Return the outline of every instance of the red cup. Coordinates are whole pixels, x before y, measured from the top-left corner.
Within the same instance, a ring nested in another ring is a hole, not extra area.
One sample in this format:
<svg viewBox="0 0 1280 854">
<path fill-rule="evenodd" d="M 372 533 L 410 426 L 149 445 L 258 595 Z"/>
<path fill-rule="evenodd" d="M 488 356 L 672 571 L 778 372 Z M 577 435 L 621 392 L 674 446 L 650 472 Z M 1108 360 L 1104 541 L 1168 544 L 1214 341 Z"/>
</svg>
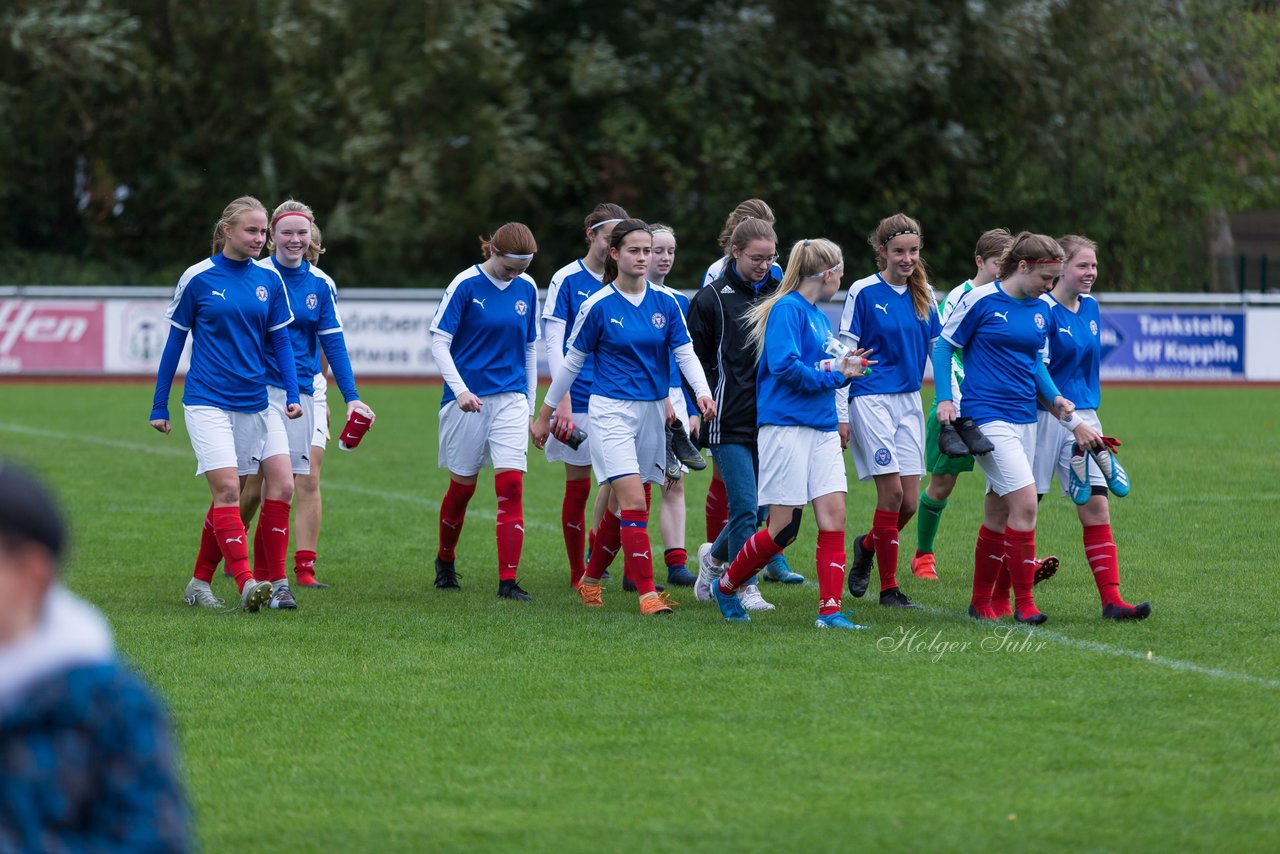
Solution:
<svg viewBox="0 0 1280 854">
<path fill-rule="evenodd" d="M 357 409 L 351 414 L 339 438 L 339 449 L 346 451 L 351 451 L 357 447 L 372 424 L 372 420 L 367 412 Z"/>
</svg>

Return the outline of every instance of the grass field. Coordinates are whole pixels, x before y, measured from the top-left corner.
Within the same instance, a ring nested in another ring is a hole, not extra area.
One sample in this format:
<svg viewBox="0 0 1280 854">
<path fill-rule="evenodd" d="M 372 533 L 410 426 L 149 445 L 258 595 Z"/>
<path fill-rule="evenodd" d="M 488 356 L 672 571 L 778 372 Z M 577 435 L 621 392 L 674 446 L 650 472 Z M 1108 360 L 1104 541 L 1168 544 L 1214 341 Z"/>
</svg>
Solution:
<svg viewBox="0 0 1280 854">
<path fill-rule="evenodd" d="M 847 598 L 871 633 L 817 631 L 811 514 L 790 554 L 808 584 L 764 591 L 779 609 L 732 627 L 688 592 L 670 619 L 640 619 L 632 596 L 608 588 L 603 612 L 587 612 L 569 588 L 558 524 L 563 469 L 534 454 L 527 480 L 523 586 L 538 598 L 528 605 L 497 599 L 492 482 L 482 480 L 458 550 L 463 591 L 444 593 L 431 587 L 437 509 L 446 478 L 435 466 L 438 388 L 369 384 L 362 390 L 380 418 L 358 453 L 328 455 L 320 573 L 332 590 L 299 592 L 298 612 L 218 615 L 181 602 L 209 496 L 180 423 L 168 438 L 148 429 L 149 385 L 6 385 L 0 387 L 3 454 L 25 460 L 52 479 L 70 510 L 77 536 L 68 584 L 107 612 L 123 650 L 169 699 L 205 850 L 1116 850 L 1280 850 L 1280 576 L 1274 566 L 1280 514 L 1280 410 L 1275 389 L 1109 389 L 1102 414 L 1109 432 L 1121 437 L 1135 492 L 1112 505 L 1126 599 L 1153 601 L 1154 616 L 1140 625 L 1102 622 L 1072 505 L 1059 497 L 1042 505 L 1037 551 L 1062 555 L 1064 568 L 1036 594 L 1050 621 L 1042 630 L 978 625 L 964 618 L 980 504 L 980 476 L 964 476 L 941 525 L 938 582 L 904 581 L 904 589 L 930 611 L 903 613 Z M 706 474 L 690 479 L 689 549 L 700 543 Z M 855 482 L 849 500 L 851 530 L 868 527 L 875 490 Z M 230 598 L 231 583 L 220 575 L 214 588 Z M 914 523 L 903 534 L 904 553 L 914 542 Z"/>
</svg>

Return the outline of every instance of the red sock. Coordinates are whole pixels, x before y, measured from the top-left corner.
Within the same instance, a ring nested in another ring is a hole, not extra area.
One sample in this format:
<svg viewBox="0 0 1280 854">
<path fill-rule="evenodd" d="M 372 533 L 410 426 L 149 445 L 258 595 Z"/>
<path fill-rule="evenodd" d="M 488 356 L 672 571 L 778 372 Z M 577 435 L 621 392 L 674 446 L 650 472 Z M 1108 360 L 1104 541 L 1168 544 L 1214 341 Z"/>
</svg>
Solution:
<svg viewBox="0 0 1280 854">
<path fill-rule="evenodd" d="M 294 560 L 294 574 L 300 584 L 312 582 L 315 577 L 316 552 L 312 550 L 300 550 L 295 551 Z"/>
<path fill-rule="evenodd" d="M 566 480 L 561 517 L 563 535 L 568 558 L 572 584 L 576 585 L 585 572 L 584 543 L 586 537 L 585 530 L 585 509 L 589 498 L 591 482 L 589 478 Z"/>
<path fill-rule="evenodd" d="M 452 562 L 456 557 L 455 549 L 460 536 L 465 516 L 466 508 L 476 488 L 476 484 L 462 484 L 450 478 L 449 485 L 441 505 L 440 513 L 438 557 L 442 560 Z"/>
<path fill-rule="evenodd" d="M 877 509 L 874 514 L 870 536 L 876 556 L 876 563 L 880 578 L 881 592 L 897 587 L 896 570 L 898 559 L 898 525 L 899 513 L 895 511 Z"/>
<path fill-rule="evenodd" d="M 845 540 L 844 531 L 827 531 L 819 530 L 817 540 L 816 559 L 820 601 L 819 606 L 819 615 L 824 616 L 839 612 L 845 574 L 844 570 L 846 559 Z"/>
<path fill-rule="evenodd" d="M 726 488 L 724 482 L 721 478 L 713 476 L 707 492 L 704 511 L 706 528 L 707 542 L 714 542 L 727 524 L 728 516 L 728 505 Z"/>
<path fill-rule="evenodd" d="M 620 518 L 607 509 L 599 527 L 594 533 L 594 544 L 589 562 L 586 568 L 586 576 L 596 580 L 600 579 L 613 561 L 621 545 Z"/>
<path fill-rule="evenodd" d="M 722 575 L 719 582 L 721 592 L 731 594 L 767 564 L 772 557 L 783 550 L 774 540 L 766 527 L 756 532 L 743 546 Z"/>
<path fill-rule="evenodd" d="M 687 551 L 683 548 L 672 548 L 664 551 L 664 563 L 668 568 L 679 567 L 683 567 L 687 562 L 688 558 Z"/>
<path fill-rule="evenodd" d="M 1011 585 L 1011 576 L 1006 562 L 1002 553 L 999 571 L 993 586 L 991 598 L 992 609 L 998 618 L 1012 615 L 1013 609 L 1010 601 Z"/>
<path fill-rule="evenodd" d="M 255 581 L 269 581 L 268 563 L 262 522 L 260 517 L 259 522 L 255 529 L 252 550 L 252 565 L 253 577 Z M 246 531 L 248 526 L 246 523 Z"/>
<path fill-rule="evenodd" d="M 1125 604 L 1119 593 L 1119 575 L 1118 552 L 1109 523 L 1083 527 L 1084 551 L 1092 571 L 1103 605 L 1120 605 Z"/>
<path fill-rule="evenodd" d="M 640 596 L 655 592 L 651 546 L 647 530 L 647 512 L 639 510 L 623 510 L 620 521 L 620 539 L 624 554 L 625 573 L 635 585 Z"/>
<path fill-rule="evenodd" d="M 263 538 L 267 575 L 265 580 L 274 582 L 286 579 L 286 564 L 288 553 L 290 504 L 284 501 L 268 499 L 262 502 L 257 529 Z M 255 578 L 258 569 L 255 565 Z"/>
<path fill-rule="evenodd" d="M 224 559 L 240 590 L 253 577 L 249 564 L 245 529 L 237 506 L 211 508 L 210 514 L 216 538 Z"/>
<path fill-rule="evenodd" d="M 213 511 L 215 506 L 211 503 L 204 521 L 199 549 L 194 569 L 193 575 L 196 579 L 210 583 L 222 558 L 222 552 L 219 546 L 217 537 L 214 532 L 213 521 Z"/>
<path fill-rule="evenodd" d="M 1005 533 L 1005 561 L 1011 577 L 1014 594 L 1016 611 L 1024 619 L 1040 614 L 1034 602 L 1033 592 L 1035 565 L 1035 530 L 1025 531 L 1007 527 Z"/>
<path fill-rule="evenodd" d="M 1004 558 L 1005 542 L 1005 535 L 981 525 L 979 530 L 975 547 L 974 576 L 971 605 L 978 615 L 990 619 L 996 619 L 992 609 L 992 590 Z"/>
<path fill-rule="evenodd" d="M 512 470 L 495 475 L 495 489 L 498 507 L 496 528 L 497 550 L 500 580 L 512 580 L 516 578 L 524 539 L 522 494 L 523 472 Z"/>
</svg>

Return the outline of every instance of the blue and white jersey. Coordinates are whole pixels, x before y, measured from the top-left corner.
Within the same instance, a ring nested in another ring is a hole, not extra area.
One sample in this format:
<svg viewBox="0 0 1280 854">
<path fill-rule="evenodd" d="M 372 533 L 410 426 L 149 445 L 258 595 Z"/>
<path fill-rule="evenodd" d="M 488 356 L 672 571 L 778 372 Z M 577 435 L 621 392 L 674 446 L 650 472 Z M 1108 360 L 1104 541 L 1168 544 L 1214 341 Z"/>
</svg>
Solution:
<svg viewBox="0 0 1280 854">
<path fill-rule="evenodd" d="M 724 272 L 728 257 L 722 256 L 708 267 L 703 279 L 701 287 L 705 287 L 724 276 Z M 768 278 L 772 278 L 780 281 L 783 277 L 783 271 L 780 265 L 775 262 L 771 266 Z"/>
<path fill-rule="evenodd" d="M 550 282 L 542 319 L 557 319 L 564 322 L 565 330 L 562 354 L 567 353 L 570 332 L 583 304 L 593 295 L 603 287 L 602 277 L 590 271 L 580 259 L 563 267 L 554 274 Z M 595 373 L 594 356 L 589 353 L 570 391 L 573 412 L 586 412 Z"/>
<path fill-rule="evenodd" d="M 221 253 L 188 268 L 181 277 L 165 315 L 173 326 L 193 334 L 190 368 L 185 381 L 183 403 L 188 406 L 210 406 L 229 411 L 258 412 L 267 408 L 267 370 L 270 333 L 293 322 L 293 316 L 283 280 L 273 269 L 261 267 L 252 260 L 239 261 L 228 259 Z"/>
<path fill-rule="evenodd" d="M 1035 372 L 1051 328 L 1048 306 L 1037 298 L 1017 299 L 1005 293 L 1000 282 L 996 281 L 974 289 L 964 295 L 950 312 L 941 336 L 964 351 L 965 376 L 963 383 L 964 415 L 981 424 L 997 420 L 1017 424 L 1034 423 L 1037 417 Z"/>
<path fill-rule="evenodd" d="M 1047 293 L 1039 298 L 1049 307 L 1054 333 L 1048 353 L 1048 364 L 1050 376 L 1063 396 L 1074 403 L 1077 409 L 1097 409 L 1100 405 L 1101 390 L 1100 379 L 1101 346 L 1100 341 L 1100 314 L 1098 304 L 1091 296 L 1081 295 L 1078 311 L 1072 312 Z"/>
<path fill-rule="evenodd" d="M 528 345 L 537 340 L 538 296 L 534 280 L 525 273 L 510 282 L 498 282 L 486 274 L 478 264 L 458 274 L 449 285 L 433 319 L 431 331 L 450 334 L 452 338 L 449 349 L 457 370 L 468 390 L 481 397 L 507 392 L 527 393 L 526 354 Z M 453 389 L 446 383 L 441 407 L 456 399 Z"/>
<path fill-rule="evenodd" d="M 342 326 L 336 303 L 336 286 L 332 279 L 318 268 L 303 260 L 298 267 L 290 267 L 280 264 L 274 255 L 255 263 L 279 273 L 285 284 L 295 320 L 289 326 L 290 339 L 294 356 L 299 394 L 314 395 L 314 377 L 321 369 L 319 336 L 341 332 Z M 283 377 L 272 352 L 268 357 L 267 384 L 279 388 L 285 387 Z"/>
<path fill-rule="evenodd" d="M 821 371 L 814 365 L 828 358 L 823 345 L 832 330 L 825 313 L 794 290 L 778 300 L 770 311 L 764 334 L 764 345 L 758 368 L 756 393 L 757 425 L 807 426 L 824 432 L 837 431 L 837 419 L 834 390 L 850 382 L 842 373 Z"/>
<path fill-rule="evenodd" d="M 852 283 L 846 298 L 840 324 L 840 336 L 855 348 L 874 349 L 870 357 L 878 362 L 870 375 L 851 385 L 850 396 L 918 392 L 921 387 L 927 358 L 933 342 L 942 333 L 940 320 L 931 292 L 928 317 L 922 319 L 917 315 L 908 287 L 891 285 L 877 273 Z"/>
<path fill-rule="evenodd" d="M 681 292 L 664 285 L 659 285 L 649 282 L 649 287 L 660 291 L 669 295 L 675 299 L 687 326 L 687 320 L 691 301 Z M 682 385 L 682 377 L 673 351 L 670 356 L 670 374 L 669 387 L 674 388 Z"/>
<path fill-rule="evenodd" d="M 666 292 L 649 286 L 647 282 L 643 294 L 625 295 L 610 283 L 586 301 L 580 310 L 569 338 L 568 347 L 596 356 L 596 373 L 591 393 L 604 397 L 623 400 L 656 401 L 668 397 L 670 385 L 670 353 L 674 348 L 691 343 L 684 316 L 675 298 Z"/>
</svg>

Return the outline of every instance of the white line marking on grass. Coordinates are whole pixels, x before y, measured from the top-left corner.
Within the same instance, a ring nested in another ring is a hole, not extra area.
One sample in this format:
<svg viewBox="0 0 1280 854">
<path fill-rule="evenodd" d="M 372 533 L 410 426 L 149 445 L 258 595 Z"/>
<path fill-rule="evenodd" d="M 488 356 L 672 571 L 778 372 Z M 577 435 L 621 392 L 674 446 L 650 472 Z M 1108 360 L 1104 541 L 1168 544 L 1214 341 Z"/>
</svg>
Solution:
<svg viewBox="0 0 1280 854">
<path fill-rule="evenodd" d="M 166 456 L 185 457 L 194 461 L 194 453 L 189 450 L 127 440 L 110 439 L 87 434 L 75 434 L 32 427 L 4 422 L 0 422 L 0 431 L 54 440 L 80 442 L 118 449 Z M 438 513 L 440 508 L 439 501 L 412 494 L 382 490 L 329 480 L 324 480 L 323 489 L 349 492 L 390 501 L 413 504 Z M 559 533 L 561 529 L 559 525 L 526 518 L 525 526 Z M 467 516 L 496 522 L 496 513 L 468 507 Z"/>
<path fill-rule="evenodd" d="M 1017 624 L 1001 623 L 1005 627 L 1019 629 L 1029 634 L 1049 638 L 1065 645 L 1092 652 L 1126 658 L 1176 671 L 1185 672 L 1261 686 L 1280 690 L 1280 681 L 1250 674 L 1210 667 L 1193 662 L 1168 658 L 1126 648 L 1072 637 L 1053 630 Z M 967 615 L 946 609 L 924 607 L 925 612 L 947 616 L 961 616 L 968 620 Z"/>
</svg>

